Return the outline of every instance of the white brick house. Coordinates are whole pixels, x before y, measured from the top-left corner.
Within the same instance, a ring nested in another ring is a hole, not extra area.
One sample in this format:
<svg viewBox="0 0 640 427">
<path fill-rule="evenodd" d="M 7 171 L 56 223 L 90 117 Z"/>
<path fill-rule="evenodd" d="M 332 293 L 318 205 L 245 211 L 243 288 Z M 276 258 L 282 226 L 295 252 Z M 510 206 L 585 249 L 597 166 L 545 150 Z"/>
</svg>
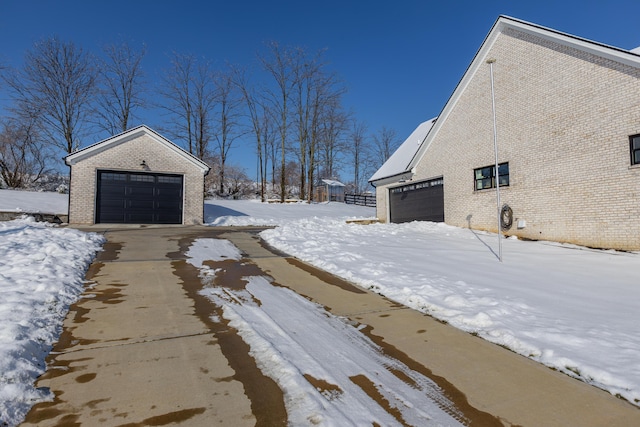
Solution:
<svg viewBox="0 0 640 427">
<path fill-rule="evenodd" d="M 71 169 L 69 204 L 69 224 L 117 223 L 202 224 L 204 205 L 204 178 L 210 169 L 208 165 L 146 126 L 142 125 L 82 149 L 65 157 L 65 162 Z"/>
<path fill-rule="evenodd" d="M 525 238 L 559 241 L 595 247 L 640 251 L 640 56 L 629 51 L 607 46 L 501 15 L 494 25 L 450 98 L 412 158 L 392 174 L 376 174 L 371 181 L 376 187 L 378 216 L 381 220 L 399 222 L 409 220 L 422 209 L 441 210 L 444 222 L 452 225 L 496 232 L 498 228 L 494 171 L 495 167 L 491 80 L 489 60 L 493 60 L 494 85 L 501 203 L 510 206 L 514 223 L 504 233 Z"/>
</svg>

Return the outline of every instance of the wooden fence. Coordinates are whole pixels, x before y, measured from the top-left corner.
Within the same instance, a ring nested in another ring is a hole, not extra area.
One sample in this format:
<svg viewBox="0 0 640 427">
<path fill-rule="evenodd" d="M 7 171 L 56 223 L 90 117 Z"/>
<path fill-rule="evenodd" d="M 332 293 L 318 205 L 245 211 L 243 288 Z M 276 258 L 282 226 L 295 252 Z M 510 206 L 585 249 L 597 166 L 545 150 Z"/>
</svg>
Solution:
<svg viewBox="0 0 640 427">
<path fill-rule="evenodd" d="M 369 194 L 345 194 L 344 199 L 345 204 L 352 204 L 371 207 L 376 207 L 376 196 Z"/>
</svg>

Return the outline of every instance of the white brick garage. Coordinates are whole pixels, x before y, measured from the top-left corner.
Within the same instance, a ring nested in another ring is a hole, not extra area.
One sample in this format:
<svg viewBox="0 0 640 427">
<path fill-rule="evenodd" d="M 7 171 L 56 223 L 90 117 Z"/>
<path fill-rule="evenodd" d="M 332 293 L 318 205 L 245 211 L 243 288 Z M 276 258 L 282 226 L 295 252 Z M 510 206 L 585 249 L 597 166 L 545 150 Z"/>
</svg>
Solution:
<svg viewBox="0 0 640 427">
<path fill-rule="evenodd" d="M 71 179 L 69 203 L 69 222 L 75 224 L 114 223 L 162 224 L 201 224 L 203 220 L 203 207 L 204 179 L 210 168 L 204 163 L 146 126 L 140 126 L 90 146 L 66 157 L 65 161 L 71 168 Z"/>
</svg>

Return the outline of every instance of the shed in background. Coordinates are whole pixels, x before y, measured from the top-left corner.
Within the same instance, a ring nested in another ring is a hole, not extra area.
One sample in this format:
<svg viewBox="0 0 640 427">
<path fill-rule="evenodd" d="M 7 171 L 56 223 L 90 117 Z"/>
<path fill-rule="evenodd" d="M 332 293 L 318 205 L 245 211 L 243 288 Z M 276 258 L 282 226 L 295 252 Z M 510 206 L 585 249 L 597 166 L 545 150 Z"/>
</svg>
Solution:
<svg viewBox="0 0 640 427">
<path fill-rule="evenodd" d="M 316 186 L 315 191 L 314 197 L 314 201 L 319 202 L 325 202 L 329 201 L 338 202 L 344 202 L 345 192 L 346 185 L 336 180 L 326 179 L 321 179 Z"/>
</svg>

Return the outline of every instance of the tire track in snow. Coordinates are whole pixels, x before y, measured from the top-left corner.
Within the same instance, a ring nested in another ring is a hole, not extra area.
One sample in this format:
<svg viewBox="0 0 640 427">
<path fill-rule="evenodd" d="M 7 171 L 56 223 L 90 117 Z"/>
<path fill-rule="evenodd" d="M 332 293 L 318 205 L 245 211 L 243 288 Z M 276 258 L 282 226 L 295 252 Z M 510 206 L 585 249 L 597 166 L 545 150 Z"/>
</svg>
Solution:
<svg viewBox="0 0 640 427">
<path fill-rule="evenodd" d="M 323 308 L 286 288 L 274 286 L 263 276 L 244 277 L 245 285 L 241 287 L 224 279 L 226 269 L 233 269 L 229 262 L 205 262 L 209 272 L 212 266 L 220 275 L 220 280 L 216 280 L 201 292 L 222 308 L 222 315 L 250 347 L 250 352 L 265 375 L 271 377 L 283 390 L 290 425 L 375 425 L 454 426 L 470 424 L 463 413 L 444 395 L 443 391 L 435 382 L 385 354 L 383 350 L 349 321 L 332 315 Z"/>
</svg>

